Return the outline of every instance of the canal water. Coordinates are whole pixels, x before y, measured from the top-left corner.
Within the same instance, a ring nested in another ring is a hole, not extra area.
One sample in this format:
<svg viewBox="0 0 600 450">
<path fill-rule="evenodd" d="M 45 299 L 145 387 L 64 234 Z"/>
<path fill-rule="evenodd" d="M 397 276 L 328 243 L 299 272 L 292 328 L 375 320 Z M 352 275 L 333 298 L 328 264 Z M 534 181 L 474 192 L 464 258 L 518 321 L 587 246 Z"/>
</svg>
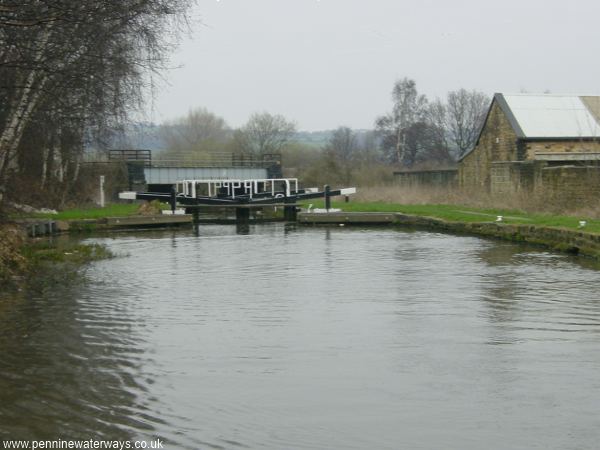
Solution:
<svg viewBox="0 0 600 450">
<path fill-rule="evenodd" d="M 94 239 L 121 256 L 92 264 L 77 280 L 56 275 L 18 295 L 0 297 L 0 439 L 164 439 L 166 449 L 434 449 L 595 449 L 600 438 L 600 271 L 566 255 L 473 237 L 387 229 L 327 228 L 297 228 L 276 224 L 237 229 L 233 226 L 204 225 L 198 235 L 185 231 L 148 232 Z"/>
</svg>

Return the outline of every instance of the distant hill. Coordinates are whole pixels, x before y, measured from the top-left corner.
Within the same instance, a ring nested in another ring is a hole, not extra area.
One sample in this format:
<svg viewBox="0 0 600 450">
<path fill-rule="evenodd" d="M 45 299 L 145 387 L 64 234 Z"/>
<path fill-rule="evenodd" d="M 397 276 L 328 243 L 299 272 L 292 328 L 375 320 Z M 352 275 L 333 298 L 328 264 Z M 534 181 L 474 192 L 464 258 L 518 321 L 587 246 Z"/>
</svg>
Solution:
<svg viewBox="0 0 600 450">
<path fill-rule="evenodd" d="M 331 138 L 335 130 L 324 130 L 320 131 L 300 131 L 296 133 L 292 140 L 298 143 L 318 147 L 323 147 L 327 145 Z M 372 130 L 359 129 L 355 129 L 354 132 L 359 143 L 363 143 L 368 133 L 372 133 Z"/>
<path fill-rule="evenodd" d="M 324 130 L 322 131 L 300 131 L 296 133 L 292 139 L 293 141 L 298 143 L 317 147 L 321 147 L 327 144 L 334 130 Z"/>
<path fill-rule="evenodd" d="M 124 131 L 120 133 L 115 133 L 114 139 L 111 146 L 113 148 L 147 149 L 150 150 L 160 150 L 164 149 L 164 144 L 160 136 L 160 130 L 161 126 L 153 123 L 147 123 L 134 123 L 126 127 Z"/>
<path fill-rule="evenodd" d="M 161 126 L 150 122 L 137 122 L 126 126 L 122 131 L 115 131 L 111 137 L 101 145 L 90 145 L 90 148 L 95 148 L 102 147 L 112 149 L 146 149 L 158 152 L 165 149 L 165 145 L 160 136 L 160 132 Z M 322 130 L 318 131 L 299 131 L 290 139 L 295 142 L 313 147 L 324 147 L 330 140 L 332 135 L 335 130 Z M 370 130 L 354 130 L 359 140 L 363 139 Z"/>
</svg>

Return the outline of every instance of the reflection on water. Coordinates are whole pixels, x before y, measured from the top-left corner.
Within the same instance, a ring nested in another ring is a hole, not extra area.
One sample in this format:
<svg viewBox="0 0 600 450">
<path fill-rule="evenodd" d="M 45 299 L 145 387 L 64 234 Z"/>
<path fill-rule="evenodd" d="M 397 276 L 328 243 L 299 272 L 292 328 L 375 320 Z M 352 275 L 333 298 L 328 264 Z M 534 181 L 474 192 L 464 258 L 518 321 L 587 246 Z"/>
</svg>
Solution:
<svg viewBox="0 0 600 450">
<path fill-rule="evenodd" d="M 117 235 L 101 240 L 123 257 L 94 264 L 85 272 L 86 283 L 54 281 L 0 301 L 0 437 L 6 439 L 100 438 L 109 439 L 166 439 L 169 448 L 556 448 L 593 448 L 600 436 L 600 388 L 598 348 L 600 341 L 600 272 L 570 257 L 478 238 L 380 229 L 297 228 L 282 225 L 202 226 L 196 232 L 163 232 Z"/>
<path fill-rule="evenodd" d="M 89 438 L 93 436 L 125 439 L 145 430 L 151 430 L 153 421 L 144 419 L 147 407 L 137 393 L 147 391 L 145 384 L 152 379 L 145 377 L 144 370 L 149 358 L 140 346 L 143 342 L 135 333 L 133 319 L 126 314 L 117 297 L 97 297 L 81 286 L 66 286 L 55 275 L 34 286 L 26 293 L 3 298 L 0 313 L 0 437 L 16 439 L 54 439 L 58 437 Z"/>
</svg>

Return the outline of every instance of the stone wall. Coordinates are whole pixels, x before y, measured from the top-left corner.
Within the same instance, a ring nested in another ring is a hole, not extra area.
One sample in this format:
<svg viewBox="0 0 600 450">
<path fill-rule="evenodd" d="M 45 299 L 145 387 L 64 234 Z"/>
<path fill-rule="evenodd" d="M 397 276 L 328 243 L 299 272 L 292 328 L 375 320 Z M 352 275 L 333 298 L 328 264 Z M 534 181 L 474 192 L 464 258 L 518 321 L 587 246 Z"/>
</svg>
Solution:
<svg viewBox="0 0 600 450">
<path fill-rule="evenodd" d="M 460 162 L 458 178 L 460 187 L 467 188 L 483 189 L 487 192 L 491 192 L 491 168 L 492 162 L 499 162 L 516 161 L 524 158 L 519 149 L 517 137 L 504 113 L 495 100 L 492 105 L 478 143 L 474 150 Z"/>
<path fill-rule="evenodd" d="M 526 158 L 530 160 L 535 159 L 535 153 L 600 153 L 600 141 L 589 141 L 577 140 L 575 141 L 530 141 L 526 143 Z"/>
<path fill-rule="evenodd" d="M 560 166 L 556 167 L 546 167 L 540 170 L 538 176 L 536 177 L 535 190 L 550 201 L 570 207 L 584 206 L 591 200 L 597 200 L 600 196 L 600 167 L 592 166 Z"/>
<path fill-rule="evenodd" d="M 394 172 L 395 179 L 398 184 L 403 187 L 457 187 L 458 169 L 445 169 L 443 170 L 404 171 Z"/>
<path fill-rule="evenodd" d="M 573 208 L 579 206 L 583 206 L 591 200 L 600 198 L 600 167 L 591 165 L 587 166 L 551 166 L 544 162 L 528 161 L 512 161 L 510 162 L 495 162 L 491 164 L 491 193 L 498 195 L 520 193 L 531 193 L 557 207 Z"/>
<path fill-rule="evenodd" d="M 510 194 L 518 192 L 525 192 L 532 191 L 534 186 L 536 165 L 532 162 L 526 161 L 511 161 L 507 162 L 493 162 L 490 169 L 491 181 L 490 190 L 492 194 Z"/>
</svg>

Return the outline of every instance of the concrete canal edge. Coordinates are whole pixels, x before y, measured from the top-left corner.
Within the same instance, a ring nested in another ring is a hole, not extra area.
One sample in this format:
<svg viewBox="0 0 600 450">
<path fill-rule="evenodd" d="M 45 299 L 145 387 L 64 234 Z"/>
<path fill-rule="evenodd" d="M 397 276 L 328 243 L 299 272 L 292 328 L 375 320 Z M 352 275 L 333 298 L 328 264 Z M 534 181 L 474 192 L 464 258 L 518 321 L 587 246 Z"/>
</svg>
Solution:
<svg viewBox="0 0 600 450">
<path fill-rule="evenodd" d="M 600 234 L 586 232 L 579 230 L 541 226 L 528 224 L 512 224 L 492 222 L 453 222 L 431 217 L 410 215 L 390 212 L 344 212 L 316 213 L 300 212 L 297 216 L 298 223 L 302 225 L 354 225 L 375 226 L 379 225 L 416 228 L 462 234 L 475 235 L 540 245 L 558 251 L 588 256 L 600 260 Z M 20 225 L 26 230 L 29 237 L 63 232 L 82 232 L 91 231 L 137 229 L 193 224 L 193 215 L 151 215 L 145 216 L 111 217 L 105 218 L 62 221 L 34 220 L 21 221 Z"/>
<path fill-rule="evenodd" d="M 62 231 L 89 231 L 102 230 L 137 229 L 186 225 L 192 223 L 192 215 L 140 215 L 120 217 L 109 217 L 93 220 L 73 220 L 60 224 L 59 227 Z"/>
<path fill-rule="evenodd" d="M 520 242 L 540 245 L 558 251 L 588 256 L 600 260 L 600 234 L 591 233 L 577 230 L 541 226 L 526 224 L 511 224 L 491 222 L 452 222 L 430 217 L 409 215 L 400 213 L 385 213 L 338 212 L 334 213 L 298 213 L 298 223 L 305 225 L 383 225 L 424 229 L 497 238 L 514 242 Z"/>
<path fill-rule="evenodd" d="M 47 219 L 34 219 L 18 220 L 14 222 L 22 227 L 29 237 L 34 237 L 58 233 L 71 232 L 84 232 L 106 230 L 137 229 L 175 226 L 191 224 L 193 219 L 191 215 L 183 215 L 142 215 L 119 217 L 110 217 L 94 219 L 55 220 Z"/>
<path fill-rule="evenodd" d="M 300 212 L 297 216 L 297 222 L 304 224 L 380 224 L 391 224 L 396 222 L 396 213 L 362 212 L 341 212 L 316 213 Z"/>
</svg>

